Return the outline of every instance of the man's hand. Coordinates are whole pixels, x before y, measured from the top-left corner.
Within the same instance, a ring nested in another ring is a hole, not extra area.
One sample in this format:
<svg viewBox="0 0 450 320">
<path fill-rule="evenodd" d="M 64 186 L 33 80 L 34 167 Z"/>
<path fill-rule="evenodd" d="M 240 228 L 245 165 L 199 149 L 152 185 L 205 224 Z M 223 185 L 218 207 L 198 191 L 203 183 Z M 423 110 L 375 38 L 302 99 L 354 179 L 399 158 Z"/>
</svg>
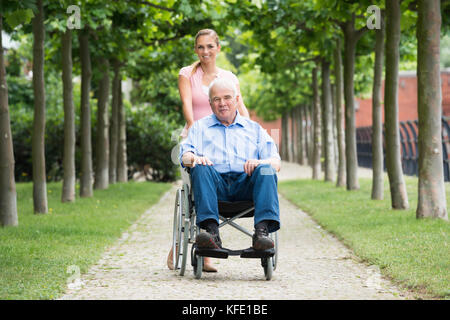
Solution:
<svg viewBox="0 0 450 320">
<path fill-rule="evenodd" d="M 260 164 L 261 164 L 261 160 L 255 159 L 250 159 L 246 161 L 244 165 L 244 172 L 248 174 L 247 175 L 251 176 L 256 167 Z"/>
<path fill-rule="evenodd" d="M 213 164 L 207 157 L 203 156 L 195 156 L 194 154 L 194 159 L 193 166 L 194 168 L 196 164 L 203 165 L 205 165 L 212 166 Z"/>
<path fill-rule="evenodd" d="M 268 159 L 248 159 L 244 165 L 244 172 L 251 176 L 256 167 L 261 164 L 269 164 L 274 168 L 276 172 L 280 171 L 281 164 L 279 159 L 275 158 L 272 158 Z"/>
<path fill-rule="evenodd" d="M 187 167 L 195 167 L 196 164 L 203 165 L 208 165 L 210 166 L 214 164 L 206 157 L 202 156 L 197 156 L 191 152 L 188 152 L 184 154 L 182 158 L 183 164 Z"/>
</svg>

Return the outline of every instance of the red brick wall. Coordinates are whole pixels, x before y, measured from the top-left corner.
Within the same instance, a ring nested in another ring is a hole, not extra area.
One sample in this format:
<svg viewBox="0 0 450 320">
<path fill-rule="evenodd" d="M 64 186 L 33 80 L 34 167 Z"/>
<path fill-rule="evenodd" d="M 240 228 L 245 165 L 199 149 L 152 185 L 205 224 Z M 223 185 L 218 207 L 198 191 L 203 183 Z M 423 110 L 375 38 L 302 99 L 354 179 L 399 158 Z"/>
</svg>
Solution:
<svg viewBox="0 0 450 320">
<path fill-rule="evenodd" d="M 399 78 L 398 100 L 399 108 L 399 121 L 414 120 L 418 119 L 417 106 L 417 79 L 415 73 L 400 73 Z M 356 126 L 359 127 L 372 126 L 372 99 L 364 99 L 356 98 L 358 105 L 355 115 L 356 119 Z M 443 71 L 441 74 L 442 99 L 443 115 L 450 116 L 450 71 Z M 384 84 L 383 82 L 382 93 L 382 101 L 384 98 Z M 384 123 L 384 110 L 382 107 L 383 121 Z"/>
<path fill-rule="evenodd" d="M 278 119 L 274 121 L 269 121 L 271 122 L 264 121 L 259 117 L 256 115 L 255 111 L 251 110 L 249 110 L 250 114 L 250 118 L 254 121 L 258 122 L 268 133 L 274 139 L 275 143 L 279 146 L 281 141 L 281 119 Z"/>
<path fill-rule="evenodd" d="M 448 116 L 450 116 L 450 71 L 445 72 L 447 73 L 442 73 L 441 76 L 442 95 L 442 99 L 443 115 Z"/>
<path fill-rule="evenodd" d="M 417 106 L 417 79 L 415 73 L 400 73 L 399 78 L 398 103 L 399 103 L 399 121 L 414 120 L 418 119 Z M 356 98 L 358 104 L 355 116 L 356 116 L 356 126 L 361 127 L 372 126 L 372 100 Z M 259 123 L 264 128 L 265 128 L 279 146 L 281 141 L 281 118 L 274 121 L 267 122 L 258 117 L 254 111 L 250 110 L 250 115 L 251 119 Z M 443 115 L 450 116 L 450 71 L 443 71 L 441 74 L 442 96 Z M 382 93 L 382 101 L 384 98 L 384 84 L 383 82 Z M 384 123 L 384 110 L 382 106 L 383 121 Z"/>
</svg>

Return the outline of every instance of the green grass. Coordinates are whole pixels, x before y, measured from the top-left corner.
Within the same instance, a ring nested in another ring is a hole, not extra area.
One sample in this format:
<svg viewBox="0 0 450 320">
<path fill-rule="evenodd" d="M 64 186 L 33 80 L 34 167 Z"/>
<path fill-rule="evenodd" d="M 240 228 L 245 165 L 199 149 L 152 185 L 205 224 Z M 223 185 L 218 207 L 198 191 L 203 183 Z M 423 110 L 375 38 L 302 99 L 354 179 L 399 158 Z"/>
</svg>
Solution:
<svg viewBox="0 0 450 320">
<path fill-rule="evenodd" d="M 33 215 L 32 183 L 20 183 L 16 185 L 19 217 L 19 227 L 0 228 L 0 299 L 53 299 L 61 295 L 66 286 L 67 278 L 73 274 L 67 272 L 69 266 L 74 265 L 80 268 L 81 273 L 87 272 L 89 266 L 96 262 L 108 245 L 112 244 L 129 226 L 170 188 L 170 184 L 148 182 L 143 183 L 112 184 L 108 190 L 95 190 L 93 198 L 77 198 L 74 203 L 61 203 L 61 183 L 48 183 L 48 199 L 49 213 L 45 215 Z"/>
<path fill-rule="evenodd" d="M 286 181 L 280 183 L 279 190 L 288 199 L 306 212 L 323 227 L 335 235 L 354 251 L 361 258 L 368 263 L 380 266 L 383 274 L 394 280 L 398 284 L 416 293 L 417 297 L 449 299 L 450 295 L 450 223 L 439 219 L 416 219 L 415 214 L 417 206 L 417 178 L 406 177 L 407 190 L 409 199 L 410 209 L 406 210 L 391 210 L 390 205 L 390 195 L 387 180 L 385 184 L 384 200 L 376 201 L 370 199 L 371 191 L 371 179 L 360 179 L 361 190 L 355 191 L 347 191 L 343 188 L 338 188 L 332 183 L 320 181 L 306 180 Z M 447 209 L 450 209 L 450 185 L 446 184 Z"/>
</svg>

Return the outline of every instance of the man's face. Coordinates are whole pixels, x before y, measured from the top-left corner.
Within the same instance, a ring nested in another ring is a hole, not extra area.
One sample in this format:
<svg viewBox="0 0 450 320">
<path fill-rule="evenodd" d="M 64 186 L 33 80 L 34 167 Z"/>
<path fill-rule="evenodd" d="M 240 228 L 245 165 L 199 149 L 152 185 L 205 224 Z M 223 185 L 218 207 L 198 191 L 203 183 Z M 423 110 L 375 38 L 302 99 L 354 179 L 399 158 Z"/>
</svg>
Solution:
<svg viewBox="0 0 450 320">
<path fill-rule="evenodd" d="M 214 86 L 211 90 L 211 99 L 210 104 L 213 112 L 220 121 L 226 122 L 229 124 L 233 123 L 236 113 L 237 105 L 239 96 L 233 97 L 233 90 L 227 88 L 223 88 L 219 86 Z"/>
</svg>

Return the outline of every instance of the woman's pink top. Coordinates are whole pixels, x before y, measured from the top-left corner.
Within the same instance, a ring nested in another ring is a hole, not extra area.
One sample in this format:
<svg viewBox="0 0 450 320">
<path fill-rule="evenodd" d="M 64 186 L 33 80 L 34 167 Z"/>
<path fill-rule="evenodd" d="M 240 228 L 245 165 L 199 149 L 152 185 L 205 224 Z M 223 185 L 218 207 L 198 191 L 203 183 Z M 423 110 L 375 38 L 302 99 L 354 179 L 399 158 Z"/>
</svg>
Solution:
<svg viewBox="0 0 450 320">
<path fill-rule="evenodd" d="M 185 76 L 186 78 L 190 79 L 192 96 L 192 103 L 194 122 L 213 113 L 212 112 L 209 102 L 208 90 L 208 86 L 202 85 L 202 78 L 204 73 L 201 67 L 199 66 L 194 74 L 191 76 L 193 65 L 184 67 L 179 71 L 179 75 Z M 219 72 L 217 76 L 219 78 L 226 78 L 236 83 L 238 94 L 240 96 L 239 83 L 238 78 L 231 72 L 218 68 Z"/>
</svg>

